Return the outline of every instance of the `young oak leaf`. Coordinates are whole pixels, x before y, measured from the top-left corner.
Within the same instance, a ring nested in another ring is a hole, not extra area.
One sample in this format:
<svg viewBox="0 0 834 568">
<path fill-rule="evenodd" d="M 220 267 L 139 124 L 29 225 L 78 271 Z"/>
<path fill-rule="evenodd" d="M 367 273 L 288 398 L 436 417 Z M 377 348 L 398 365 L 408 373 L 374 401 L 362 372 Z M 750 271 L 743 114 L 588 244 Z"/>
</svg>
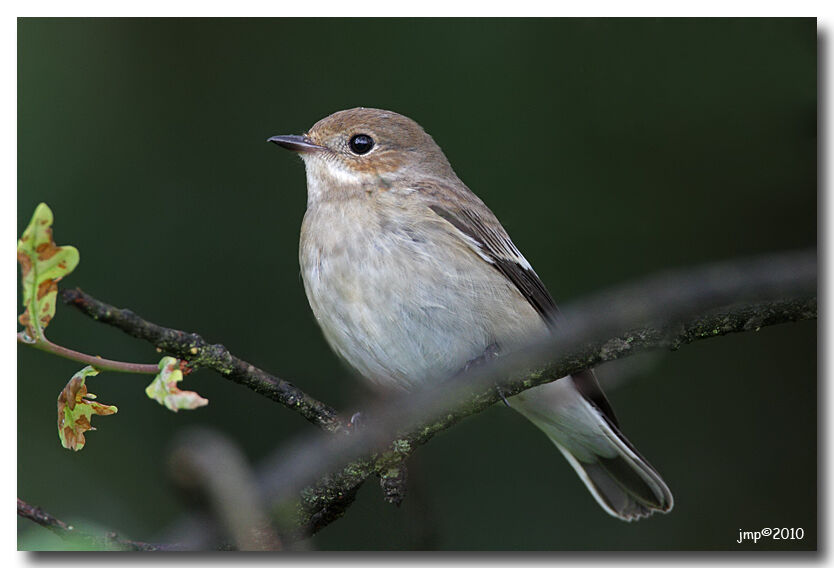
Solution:
<svg viewBox="0 0 834 568">
<path fill-rule="evenodd" d="M 88 393 L 85 381 L 87 376 L 96 376 L 99 372 L 94 366 L 86 366 L 75 374 L 58 397 L 58 431 L 63 447 L 75 451 L 81 450 L 85 445 L 84 431 L 95 430 L 90 423 L 91 416 L 95 414 L 103 416 L 117 413 L 117 407 L 104 405 L 94 401 L 95 395 Z"/>
<path fill-rule="evenodd" d="M 183 391 L 178 388 L 177 383 L 183 380 L 183 374 L 179 365 L 179 360 L 173 357 L 166 356 L 159 363 L 160 372 L 145 390 L 147 396 L 165 406 L 176 413 L 180 409 L 193 409 L 207 405 L 209 401 L 193 391 Z"/>
<path fill-rule="evenodd" d="M 54 315 L 57 292 L 57 283 L 65 276 L 74 270 L 80 260 L 77 248 L 70 246 L 56 246 L 52 236 L 53 213 L 45 203 L 39 203 L 29 224 L 18 242 L 17 251 L 18 261 L 21 267 L 24 311 L 19 317 L 19 321 L 26 329 L 25 333 L 29 338 L 36 340 L 42 338 L 42 330 L 47 326 Z"/>
</svg>

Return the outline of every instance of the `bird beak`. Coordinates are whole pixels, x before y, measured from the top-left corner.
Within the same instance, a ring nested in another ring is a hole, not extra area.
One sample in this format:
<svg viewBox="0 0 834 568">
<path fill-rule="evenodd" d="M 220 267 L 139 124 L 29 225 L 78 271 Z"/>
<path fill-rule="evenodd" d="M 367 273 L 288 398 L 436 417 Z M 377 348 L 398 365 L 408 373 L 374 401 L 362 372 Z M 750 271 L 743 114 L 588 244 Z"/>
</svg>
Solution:
<svg viewBox="0 0 834 568">
<path fill-rule="evenodd" d="M 272 142 L 282 147 L 292 151 L 305 153 L 321 151 L 326 149 L 325 147 L 314 143 L 312 141 L 307 135 L 281 135 L 279 136 L 274 136 L 267 139 L 268 142 Z"/>
</svg>

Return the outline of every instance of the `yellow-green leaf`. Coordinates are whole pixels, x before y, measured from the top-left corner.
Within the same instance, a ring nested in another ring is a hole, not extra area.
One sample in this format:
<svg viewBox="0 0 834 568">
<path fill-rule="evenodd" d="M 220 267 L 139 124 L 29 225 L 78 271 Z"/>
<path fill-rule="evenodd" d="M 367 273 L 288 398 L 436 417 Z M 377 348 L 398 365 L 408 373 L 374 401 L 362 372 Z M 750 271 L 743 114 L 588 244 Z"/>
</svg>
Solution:
<svg viewBox="0 0 834 568">
<path fill-rule="evenodd" d="M 166 356 L 159 363 L 160 372 L 145 390 L 147 396 L 165 406 L 176 413 L 180 409 L 193 409 L 207 405 L 209 401 L 193 391 L 183 391 L 178 388 L 177 383 L 183 380 L 183 374 L 180 368 L 179 360 L 173 357 Z"/>
<path fill-rule="evenodd" d="M 95 430 L 90 423 L 91 415 L 109 415 L 117 412 L 117 407 L 104 405 L 94 401 L 95 395 L 88 393 L 85 381 L 87 376 L 95 376 L 100 372 L 92 366 L 87 366 L 74 375 L 58 397 L 58 431 L 63 447 L 76 451 L 81 450 L 85 444 L 84 431 Z"/>
<path fill-rule="evenodd" d="M 19 240 L 17 249 L 18 261 L 21 267 L 24 312 L 19 316 L 19 321 L 26 329 L 26 333 L 32 340 L 41 339 L 43 331 L 54 315 L 57 292 L 57 283 L 77 266 L 79 259 L 78 250 L 71 246 L 56 246 L 52 234 L 53 213 L 45 203 L 40 203 L 37 207 L 29 224 Z"/>
</svg>

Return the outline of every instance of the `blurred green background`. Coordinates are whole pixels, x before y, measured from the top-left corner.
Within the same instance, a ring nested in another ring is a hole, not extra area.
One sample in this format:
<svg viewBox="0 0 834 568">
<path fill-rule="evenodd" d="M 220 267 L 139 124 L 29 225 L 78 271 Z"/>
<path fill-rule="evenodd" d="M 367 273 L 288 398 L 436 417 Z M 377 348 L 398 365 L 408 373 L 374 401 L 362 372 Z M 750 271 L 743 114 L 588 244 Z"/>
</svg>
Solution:
<svg viewBox="0 0 834 568">
<path fill-rule="evenodd" d="M 817 33 L 814 19 L 539 19 L 20 19 L 18 29 L 18 235 L 41 200 L 53 207 L 57 242 L 79 247 L 82 263 L 64 282 L 165 325 L 198 333 L 349 413 L 365 392 L 327 348 L 306 303 L 297 265 L 297 237 L 306 202 L 303 166 L 297 158 L 264 141 L 271 135 L 302 132 L 326 114 L 358 105 L 392 109 L 418 120 L 443 148 L 461 178 L 489 204 L 560 303 L 664 269 L 817 245 L 816 96 Z M 310 546 L 320 549 L 468 549 L 548 550 L 813 549 L 817 546 L 817 357 L 815 321 L 701 342 L 653 359 L 608 393 L 627 434 L 665 477 L 677 500 L 673 513 L 628 525 L 603 513 L 555 448 L 521 416 L 496 407 L 438 436 L 418 453 L 419 496 L 398 509 L 383 503 L 377 483 L 368 482 L 345 517 L 315 536 Z M 165 476 L 171 437 L 193 425 L 211 426 L 235 440 L 252 463 L 313 428 L 295 414 L 204 370 L 186 378 L 186 384 L 211 400 L 207 408 L 175 414 L 144 398 L 145 377 L 107 373 L 89 381 L 102 402 L 119 405 L 119 415 L 99 419 L 84 451 L 75 454 L 61 448 L 55 427 L 55 397 L 80 365 L 18 347 L 18 495 L 72 524 L 94 524 L 136 539 L 155 541 L 188 507 Z M 60 306 L 49 337 L 59 343 L 110 358 L 154 362 L 154 348 Z M 736 544 L 739 530 L 801 526 L 805 540 Z M 19 547 L 62 546 L 33 523 L 19 521 Z"/>
</svg>

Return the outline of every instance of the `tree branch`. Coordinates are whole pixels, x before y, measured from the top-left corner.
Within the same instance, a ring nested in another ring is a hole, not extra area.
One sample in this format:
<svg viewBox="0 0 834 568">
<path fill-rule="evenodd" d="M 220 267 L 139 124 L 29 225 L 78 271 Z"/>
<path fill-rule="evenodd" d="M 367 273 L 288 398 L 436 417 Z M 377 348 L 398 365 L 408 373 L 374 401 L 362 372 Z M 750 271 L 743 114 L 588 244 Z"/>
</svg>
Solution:
<svg viewBox="0 0 834 568">
<path fill-rule="evenodd" d="M 233 355 L 222 344 L 210 344 L 197 334 L 164 327 L 145 320 L 128 309 L 120 309 L 103 302 L 77 288 L 60 290 L 60 296 L 62 301 L 94 319 L 113 326 L 136 338 L 146 340 L 162 351 L 189 362 L 193 367 L 205 367 L 215 370 L 223 376 L 297 412 L 309 421 L 328 432 L 345 431 L 345 425 L 334 409 L 309 395 L 289 382 L 279 379 Z"/>
<path fill-rule="evenodd" d="M 607 361 L 652 349 L 675 349 L 701 339 L 817 317 L 815 252 L 804 252 L 716 265 L 663 275 L 597 297 L 565 311 L 563 321 L 569 321 L 543 343 L 499 359 L 451 381 L 396 399 L 362 413 L 369 425 L 349 438 L 336 441 L 321 437 L 281 451 L 280 456 L 296 455 L 293 461 L 269 459 L 262 481 L 268 498 L 280 503 L 296 502 L 300 526 L 314 533 L 323 524 L 313 521 L 318 511 L 329 510 L 331 519 L 339 518 L 347 506 L 341 496 L 352 494 L 369 475 L 383 476 L 397 468 L 419 445 L 468 416 L 483 411 L 501 399 Z M 296 497 L 303 488 L 302 499 Z"/>
<path fill-rule="evenodd" d="M 262 480 L 273 501 L 293 500 L 295 491 L 306 485 L 296 503 L 298 529 L 287 536 L 291 539 L 308 537 L 343 515 L 356 492 L 368 477 L 376 475 L 384 482 L 387 477 L 398 474 L 405 460 L 421 445 L 425 444 L 436 434 L 453 426 L 465 418 L 481 412 L 508 397 L 604 362 L 612 361 L 653 349 L 676 350 L 695 341 L 746 331 L 757 331 L 763 327 L 817 318 L 817 299 L 814 297 L 735 306 L 708 315 L 696 316 L 685 322 L 665 327 L 647 327 L 633 330 L 607 340 L 595 341 L 582 348 L 566 353 L 549 365 L 516 373 L 514 378 L 486 390 L 460 389 L 443 389 L 443 394 L 416 403 L 417 411 L 408 410 L 408 404 L 392 404 L 396 411 L 382 411 L 382 417 L 350 440 L 349 446 L 331 444 L 329 440 L 313 444 L 314 450 L 301 453 L 295 448 L 291 454 L 298 456 L 289 468 L 272 459 L 264 470 Z M 423 413 L 424 420 L 403 430 L 407 420 L 402 418 L 403 414 L 418 416 Z M 455 405 L 444 404 L 438 407 L 436 403 L 449 397 L 458 401 Z M 336 464 L 337 473 L 320 475 Z M 316 464 L 314 474 L 305 466 L 310 463 Z M 341 463 L 349 459 L 348 465 L 338 466 L 341 457 Z M 289 453 L 284 449 L 279 455 L 285 456 Z M 353 458 L 367 453 L 369 457 Z"/>
<path fill-rule="evenodd" d="M 445 383 L 412 394 L 365 413 L 369 426 L 350 436 L 320 438 L 290 453 L 284 452 L 266 468 L 271 474 L 262 476 L 266 496 L 272 503 L 294 503 L 295 537 L 310 534 L 343 515 L 361 485 L 371 474 L 396 479 L 403 461 L 420 445 L 468 416 L 484 410 L 501 399 L 607 361 L 650 349 L 676 349 L 695 340 L 816 317 L 816 255 L 813 251 L 717 265 L 665 275 L 596 298 L 564 313 L 563 323 L 546 342 L 496 360 Z M 115 326 L 193 364 L 213 368 L 228 378 L 297 411 L 327 432 L 344 432 L 348 430 L 334 410 L 290 385 L 231 355 L 222 345 L 208 345 L 200 336 L 155 325 L 132 314 L 99 301 L 78 290 L 63 290 L 62 300 L 100 321 Z M 287 462 L 286 455 L 296 455 L 296 459 Z"/>
</svg>

